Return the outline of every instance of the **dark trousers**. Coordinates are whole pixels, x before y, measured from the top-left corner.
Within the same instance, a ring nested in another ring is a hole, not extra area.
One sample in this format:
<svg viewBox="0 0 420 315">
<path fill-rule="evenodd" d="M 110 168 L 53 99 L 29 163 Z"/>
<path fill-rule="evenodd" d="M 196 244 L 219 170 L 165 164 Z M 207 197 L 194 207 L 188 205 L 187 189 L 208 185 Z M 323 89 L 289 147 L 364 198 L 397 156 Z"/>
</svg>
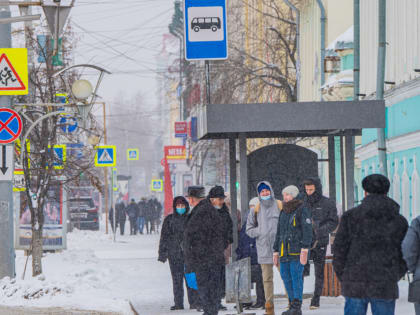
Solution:
<svg viewBox="0 0 420 315">
<path fill-rule="evenodd" d="M 202 267 L 202 269 L 196 272 L 197 284 L 202 306 L 203 306 L 204 314 L 202 315 L 217 315 L 220 303 L 220 291 L 221 283 L 222 265 L 209 265 L 211 266 Z"/>
<path fill-rule="evenodd" d="M 184 264 L 181 262 L 169 260 L 170 269 L 172 278 L 173 286 L 174 302 L 176 306 L 184 306 L 184 287 L 183 285 L 185 277 L 184 268 Z M 198 292 L 192 289 L 187 286 L 187 291 L 188 301 L 190 305 L 195 305 L 199 304 L 199 299 Z M 186 284 L 186 279 L 185 282 Z"/>
<path fill-rule="evenodd" d="M 265 299 L 265 295 L 263 282 L 262 271 L 261 267 L 258 263 L 257 265 L 252 265 L 251 268 L 251 282 L 256 284 L 256 291 L 257 299 L 256 303 L 259 304 L 265 304 L 266 300 Z"/>
<path fill-rule="evenodd" d="M 223 265 L 221 270 L 221 274 L 220 276 L 221 278 L 219 292 L 220 300 L 221 300 L 225 297 L 226 291 L 226 269 L 225 265 Z"/>
<path fill-rule="evenodd" d="M 137 221 L 137 217 L 131 217 L 129 218 L 130 224 L 130 235 L 135 234 L 133 235 L 137 234 L 137 226 L 138 228 Z"/>
<path fill-rule="evenodd" d="M 119 224 L 120 230 L 120 234 L 123 235 L 124 235 L 125 225 L 126 220 L 124 219 L 125 220 L 120 220 Z"/>
<path fill-rule="evenodd" d="M 323 246 L 325 247 L 316 247 L 310 251 L 310 256 L 314 263 L 315 275 L 315 286 L 314 297 L 320 297 L 322 293 L 324 282 L 324 272 L 326 256 L 327 246 Z"/>
</svg>

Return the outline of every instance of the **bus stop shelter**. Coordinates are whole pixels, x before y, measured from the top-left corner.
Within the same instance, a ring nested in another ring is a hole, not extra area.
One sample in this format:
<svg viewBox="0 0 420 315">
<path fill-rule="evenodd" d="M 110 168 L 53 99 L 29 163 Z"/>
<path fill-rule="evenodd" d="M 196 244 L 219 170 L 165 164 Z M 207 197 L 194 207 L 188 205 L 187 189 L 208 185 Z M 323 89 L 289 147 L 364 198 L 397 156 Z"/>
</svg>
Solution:
<svg viewBox="0 0 420 315">
<path fill-rule="evenodd" d="M 307 102 L 250 104 L 210 104 L 202 107 L 198 114 L 198 136 L 200 140 L 219 139 L 229 139 L 230 188 L 233 226 L 237 226 L 237 193 L 236 142 L 239 141 L 239 162 L 241 194 L 241 205 L 247 207 L 249 200 L 248 195 L 247 138 L 295 138 L 328 137 L 328 159 L 322 162 L 328 162 L 329 168 L 329 185 L 330 197 L 335 200 L 336 192 L 335 147 L 334 137 L 340 137 L 342 191 L 343 211 L 354 206 L 354 136 L 361 135 L 362 128 L 385 128 L 385 101 L 370 100 L 368 101 Z M 237 247 L 237 234 L 234 232 L 234 244 L 233 249 Z"/>
</svg>

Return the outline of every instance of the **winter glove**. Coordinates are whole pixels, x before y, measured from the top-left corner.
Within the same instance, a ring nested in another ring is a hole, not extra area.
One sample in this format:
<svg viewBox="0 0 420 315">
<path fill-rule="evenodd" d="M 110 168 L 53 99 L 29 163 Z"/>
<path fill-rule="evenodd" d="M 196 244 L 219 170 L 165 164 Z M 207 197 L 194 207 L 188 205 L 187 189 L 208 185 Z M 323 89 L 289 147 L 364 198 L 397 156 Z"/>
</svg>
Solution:
<svg viewBox="0 0 420 315">
<path fill-rule="evenodd" d="M 308 249 L 301 249 L 300 258 L 300 262 L 302 265 L 306 265 L 308 261 Z"/>
<path fill-rule="evenodd" d="M 165 257 L 159 256 L 158 261 L 164 263 L 166 262 L 167 258 Z"/>
</svg>

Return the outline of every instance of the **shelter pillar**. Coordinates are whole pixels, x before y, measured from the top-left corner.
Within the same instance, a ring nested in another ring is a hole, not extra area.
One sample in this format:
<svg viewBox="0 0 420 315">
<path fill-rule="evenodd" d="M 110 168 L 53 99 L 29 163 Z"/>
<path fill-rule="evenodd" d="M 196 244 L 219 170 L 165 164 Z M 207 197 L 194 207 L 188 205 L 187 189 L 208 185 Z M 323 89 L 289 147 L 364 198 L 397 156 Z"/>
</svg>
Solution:
<svg viewBox="0 0 420 315">
<path fill-rule="evenodd" d="M 244 224 L 247 218 L 248 212 L 248 204 L 249 200 L 248 191 L 248 184 L 247 149 L 247 138 L 245 133 L 241 133 L 239 136 L 240 171 L 240 182 L 241 212 L 242 224 Z"/>
<path fill-rule="evenodd" d="M 231 208 L 231 216 L 233 223 L 233 227 L 234 231 L 233 236 L 233 243 L 231 249 L 231 253 L 232 261 L 236 261 L 236 254 L 235 250 L 238 244 L 238 234 L 236 228 L 238 224 L 237 215 L 237 194 L 236 183 L 237 179 L 236 162 L 236 139 L 232 136 L 229 140 L 229 154 L 230 186 Z"/>
</svg>

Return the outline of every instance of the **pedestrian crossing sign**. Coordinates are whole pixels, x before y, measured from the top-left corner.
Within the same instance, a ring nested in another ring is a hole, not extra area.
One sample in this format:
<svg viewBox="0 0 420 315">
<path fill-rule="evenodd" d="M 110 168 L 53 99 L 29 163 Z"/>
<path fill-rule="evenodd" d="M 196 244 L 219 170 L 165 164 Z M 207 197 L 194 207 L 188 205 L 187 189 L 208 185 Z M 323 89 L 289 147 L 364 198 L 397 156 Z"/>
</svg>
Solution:
<svg viewBox="0 0 420 315">
<path fill-rule="evenodd" d="M 163 180 L 159 180 L 153 179 L 155 180 L 152 180 L 151 186 L 151 190 L 157 192 L 162 192 L 163 190 Z"/>
<path fill-rule="evenodd" d="M 96 147 L 95 164 L 96 167 L 115 167 L 116 165 L 116 146 L 112 145 L 102 145 L 104 146 L 100 146 Z"/>
<path fill-rule="evenodd" d="M 26 48 L 2 48 L 0 51 L 0 95 L 24 95 L 28 94 L 28 56 Z"/>
<path fill-rule="evenodd" d="M 139 160 L 139 151 L 138 149 L 130 148 L 131 149 L 127 149 L 127 160 Z"/>
</svg>

